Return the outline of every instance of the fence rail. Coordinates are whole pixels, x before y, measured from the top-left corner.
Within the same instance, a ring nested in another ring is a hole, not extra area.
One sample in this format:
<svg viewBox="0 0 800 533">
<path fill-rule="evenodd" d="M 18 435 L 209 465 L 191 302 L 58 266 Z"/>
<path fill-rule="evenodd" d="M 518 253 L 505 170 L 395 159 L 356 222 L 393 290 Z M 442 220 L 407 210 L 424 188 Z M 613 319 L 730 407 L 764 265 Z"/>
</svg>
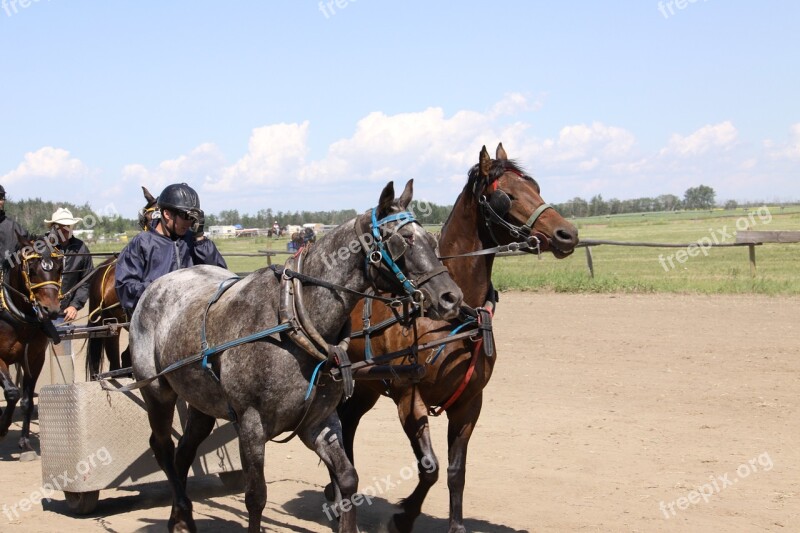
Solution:
<svg viewBox="0 0 800 533">
<path fill-rule="evenodd" d="M 746 246 L 748 250 L 751 276 L 755 277 L 757 271 L 756 262 L 755 247 L 770 243 L 800 243 L 800 231 L 739 231 L 735 243 L 705 243 L 701 244 L 697 242 L 687 243 L 662 243 L 606 240 L 602 239 L 582 239 L 577 247 L 585 248 L 586 259 L 590 277 L 594 278 L 594 263 L 592 253 L 592 247 L 604 245 L 616 246 L 664 248 L 678 248 L 687 249 L 704 247 L 702 248 L 742 247 Z M 500 257 L 530 255 L 528 252 L 507 252 L 496 254 Z"/>
</svg>

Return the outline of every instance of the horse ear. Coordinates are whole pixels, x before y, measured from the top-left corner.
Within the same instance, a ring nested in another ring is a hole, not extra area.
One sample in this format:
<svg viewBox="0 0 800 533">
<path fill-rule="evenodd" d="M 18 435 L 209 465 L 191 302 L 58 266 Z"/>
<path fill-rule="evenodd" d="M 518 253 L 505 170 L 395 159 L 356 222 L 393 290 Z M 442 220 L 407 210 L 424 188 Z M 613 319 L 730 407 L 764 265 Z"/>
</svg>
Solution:
<svg viewBox="0 0 800 533">
<path fill-rule="evenodd" d="M 156 201 L 156 199 L 149 191 L 146 187 L 142 186 L 142 190 L 148 206 L 154 205 Z"/>
<path fill-rule="evenodd" d="M 480 175 L 485 177 L 489 175 L 490 170 L 492 161 L 486 148 L 484 145 L 480 153 L 479 160 Z"/>
<path fill-rule="evenodd" d="M 499 143 L 496 152 L 496 159 L 501 160 L 506 160 L 509 158 L 508 157 L 502 145 L 502 143 Z"/>
<path fill-rule="evenodd" d="M 413 195 L 413 177 L 407 183 L 402 194 L 398 199 L 399 204 L 403 209 L 407 209 L 412 199 Z"/>
<path fill-rule="evenodd" d="M 383 218 L 385 214 L 387 214 L 391 207 L 395 197 L 394 189 L 392 180 L 385 187 L 382 192 L 379 200 L 377 218 Z"/>
</svg>

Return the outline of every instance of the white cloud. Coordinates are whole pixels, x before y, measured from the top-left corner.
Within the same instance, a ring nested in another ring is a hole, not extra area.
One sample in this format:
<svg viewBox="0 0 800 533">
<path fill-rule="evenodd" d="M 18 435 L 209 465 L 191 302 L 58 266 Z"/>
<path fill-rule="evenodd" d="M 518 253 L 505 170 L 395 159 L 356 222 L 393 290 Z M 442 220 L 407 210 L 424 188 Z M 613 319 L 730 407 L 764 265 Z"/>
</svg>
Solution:
<svg viewBox="0 0 800 533">
<path fill-rule="evenodd" d="M 46 179 L 51 180 L 56 179 L 70 181 L 77 181 L 89 178 L 92 173 L 88 167 L 79 159 L 71 157 L 69 151 L 47 146 L 33 152 L 26 153 L 23 160 L 18 167 L 0 178 L 6 184 L 18 183 L 31 179 Z"/>
<path fill-rule="evenodd" d="M 242 186 L 276 186 L 295 179 L 306 164 L 306 157 L 309 150 L 307 142 L 308 138 L 309 121 L 298 124 L 288 124 L 284 123 L 265 126 L 254 129 L 249 140 L 248 151 L 239 161 L 224 170 L 220 177 L 207 177 L 205 186 L 210 190 L 225 191 Z"/>
<path fill-rule="evenodd" d="M 530 101 L 528 97 L 521 93 L 510 93 L 501 100 L 493 105 L 489 113 L 490 117 L 497 117 L 505 115 L 512 115 L 523 112 L 538 111 L 542 106 L 541 101 Z"/>
<path fill-rule="evenodd" d="M 720 197 L 748 198 L 766 187 L 758 180 L 772 180 L 777 195 L 786 189 L 786 166 L 800 154 L 800 123 L 792 126 L 790 140 L 782 144 L 765 141 L 761 150 L 738 140 L 738 131 L 730 121 L 705 126 L 685 136 L 674 133 L 664 149 L 644 151 L 638 147 L 635 134 L 622 127 L 596 122 L 565 125 L 552 137 L 536 137 L 531 123 L 518 119 L 514 113 L 535 108 L 524 95 L 510 94 L 484 112 L 462 110 L 449 115 L 440 107 L 390 115 L 376 110 L 355 123 L 352 135 L 332 141 L 321 155 L 312 158 L 309 140 L 312 130 L 311 121 L 266 125 L 253 129 L 244 155 L 230 164 L 215 144 L 205 143 L 184 155 L 165 161 L 152 170 L 138 163 L 123 168 L 124 183 L 140 185 L 147 185 L 155 194 L 169 182 L 185 181 L 214 196 L 203 202 L 211 213 L 230 208 L 251 213 L 266 207 L 284 210 L 351 208 L 366 208 L 374 201 L 382 185 L 392 179 L 399 188 L 409 178 L 415 178 L 416 197 L 442 204 L 452 203 L 466 181 L 467 170 L 478 161 L 479 148 L 485 144 L 491 153 L 501 140 L 508 152 L 540 180 L 547 201 L 562 202 L 577 195 L 588 198 L 596 194 L 620 199 L 669 193 L 681 195 L 686 188 L 703 183 L 715 187 Z"/>
<path fill-rule="evenodd" d="M 738 134 L 737 130 L 729 120 L 715 125 L 707 125 L 699 129 L 693 133 L 685 137 L 678 134 L 673 134 L 670 139 L 667 147 L 661 150 L 660 155 L 696 156 L 704 154 L 714 149 L 726 149 L 732 147 L 737 138 Z"/>
<path fill-rule="evenodd" d="M 776 143 L 771 140 L 767 140 L 763 143 L 768 155 L 773 158 L 779 159 L 783 158 L 790 159 L 796 159 L 800 158 L 800 123 L 796 123 L 791 126 L 789 140 L 785 143 Z"/>
<path fill-rule="evenodd" d="M 144 185 L 156 195 L 169 183 L 185 182 L 197 188 L 205 180 L 217 175 L 224 167 L 224 158 L 217 146 L 211 143 L 205 143 L 196 147 L 189 153 L 170 160 L 165 160 L 152 170 L 140 164 L 128 164 L 122 170 L 123 181 L 127 183 L 133 182 L 138 185 Z"/>
</svg>

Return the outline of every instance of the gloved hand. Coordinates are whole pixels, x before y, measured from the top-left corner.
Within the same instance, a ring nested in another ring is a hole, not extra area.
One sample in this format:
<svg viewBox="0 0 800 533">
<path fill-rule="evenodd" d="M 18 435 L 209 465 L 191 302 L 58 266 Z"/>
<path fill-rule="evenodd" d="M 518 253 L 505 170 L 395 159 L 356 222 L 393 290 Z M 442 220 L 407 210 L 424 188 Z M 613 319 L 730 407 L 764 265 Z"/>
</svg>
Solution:
<svg viewBox="0 0 800 533">
<path fill-rule="evenodd" d="M 199 209 L 192 213 L 195 215 L 195 221 L 191 229 L 194 233 L 196 238 L 204 237 L 204 223 L 205 225 L 204 210 Z"/>
</svg>

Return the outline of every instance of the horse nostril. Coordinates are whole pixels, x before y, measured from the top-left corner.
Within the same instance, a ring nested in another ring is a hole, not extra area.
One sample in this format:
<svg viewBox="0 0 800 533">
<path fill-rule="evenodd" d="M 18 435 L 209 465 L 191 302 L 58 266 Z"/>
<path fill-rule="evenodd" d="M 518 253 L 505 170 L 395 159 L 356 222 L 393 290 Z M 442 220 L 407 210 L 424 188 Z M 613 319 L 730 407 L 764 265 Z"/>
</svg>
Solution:
<svg viewBox="0 0 800 533">
<path fill-rule="evenodd" d="M 453 292 L 445 292 L 441 297 L 442 303 L 446 304 L 446 308 L 451 309 L 458 305 L 461 298 Z"/>
<path fill-rule="evenodd" d="M 555 233 L 555 238 L 560 242 L 566 244 L 573 245 L 577 244 L 577 231 L 565 229 L 560 227 Z"/>
</svg>

